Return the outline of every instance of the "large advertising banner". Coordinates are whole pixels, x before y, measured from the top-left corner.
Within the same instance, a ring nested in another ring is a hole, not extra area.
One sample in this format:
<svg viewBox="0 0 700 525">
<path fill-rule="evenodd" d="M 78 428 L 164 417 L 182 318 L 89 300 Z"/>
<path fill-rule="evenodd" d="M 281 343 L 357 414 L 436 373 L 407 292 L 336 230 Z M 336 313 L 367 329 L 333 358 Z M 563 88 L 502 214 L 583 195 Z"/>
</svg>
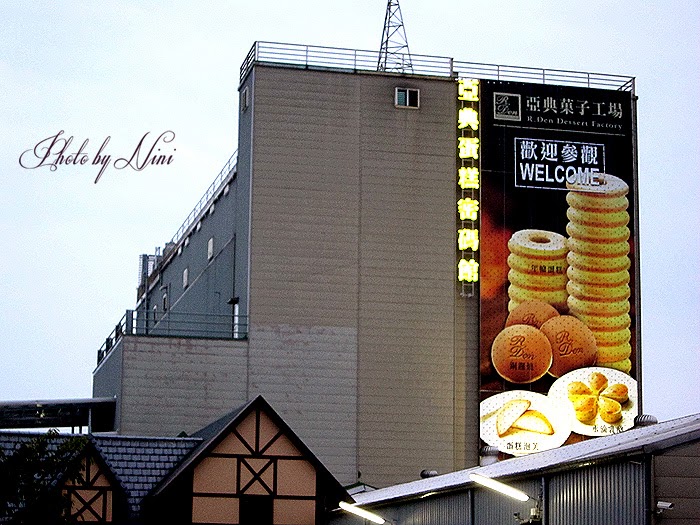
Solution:
<svg viewBox="0 0 700 525">
<path fill-rule="evenodd" d="M 630 429 L 638 412 L 636 317 L 636 293 L 635 170 L 634 105 L 633 94 L 627 91 L 482 80 L 479 84 L 480 240 L 480 314 L 481 440 L 507 454 L 522 455 L 591 437 L 611 434 Z"/>
</svg>

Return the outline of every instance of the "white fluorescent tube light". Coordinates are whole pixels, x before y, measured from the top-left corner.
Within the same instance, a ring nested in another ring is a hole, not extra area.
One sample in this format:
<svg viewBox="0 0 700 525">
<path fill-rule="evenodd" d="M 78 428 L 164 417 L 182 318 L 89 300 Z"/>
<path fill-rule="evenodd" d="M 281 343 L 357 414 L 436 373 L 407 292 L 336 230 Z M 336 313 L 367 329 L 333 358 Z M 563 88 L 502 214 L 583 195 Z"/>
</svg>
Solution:
<svg viewBox="0 0 700 525">
<path fill-rule="evenodd" d="M 469 474 L 470 479 L 476 483 L 501 493 L 514 499 L 524 502 L 528 501 L 530 498 L 527 494 L 510 486 L 490 478 L 473 473 Z"/>
<path fill-rule="evenodd" d="M 356 506 L 349 504 L 343 501 L 338 504 L 340 508 L 346 511 L 371 521 L 380 525 L 385 523 L 385 520 L 379 516 L 371 512 L 365 510 Z"/>
</svg>

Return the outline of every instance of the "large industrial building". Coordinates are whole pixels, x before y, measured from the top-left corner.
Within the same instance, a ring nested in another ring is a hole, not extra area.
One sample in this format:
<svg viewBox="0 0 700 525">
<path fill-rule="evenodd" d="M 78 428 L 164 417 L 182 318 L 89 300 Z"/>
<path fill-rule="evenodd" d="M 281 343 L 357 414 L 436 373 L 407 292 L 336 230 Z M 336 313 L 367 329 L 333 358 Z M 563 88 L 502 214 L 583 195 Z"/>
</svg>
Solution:
<svg viewBox="0 0 700 525">
<path fill-rule="evenodd" d="M 262 393 L 341 483 L 384 486 L 416 479 L 424 469 L 447 473 L 478 464 L 480 449 L 488 443 L 479 424 L 480 403 L 525 391 L 532 406 L 553 421 L 553 410 L 540 399 L 558 382 L 551 376 L 524 385 L 492 370 L 487 352 L 518 296 L 509 288 L 508 241 L 514 232 L 533 228 L 566 234 L 566 189 L 558 169 L 575 183 L 598 181 L 597 173 L 611 172 L 627 182 L 626 205 L 614 212 L 628 215 L 627 237 L 602 242 L 629 246 L 625 270 L 593 275 L 600 280 L 627 275 L 625 300 L 604 302 L 605 308 L 624 308 L 589 320 L 622 324 L 603 329 L 617 352 L 609 377 L 622 374 L 635 406 L 623 420 L 630 423 L 638 411 L 638 300 L 636 233 L 636 151 L 634 78 L 473 64 L 446 58 L 413 55 L 395 67 L 377 67 L 377 53 L 257 42 L 240 67 L 238 149 L 174 237 L 160 253 L 142 257 L 137 305 L 122 318 L 99 352 L 92 395 L 117 400 L 116 429 L 120 434 L 171 435 L 192 431 Z M 532 160 L 530 183 L 504 188 L 515 166 Z M 569 424 L 554 424 L 553 434 L 570 443 Z M 565 280 L 566 266 L 553 264 L 543 270 Z M 612 433 L 627 429 L 609 424 L 587 434 Z M 555 304 L 565 294 L 561 313 L 566 313 L 567 291 L 557 289 Z M 539 146 L 548 154 L 534 164 Z"/>
</svg>

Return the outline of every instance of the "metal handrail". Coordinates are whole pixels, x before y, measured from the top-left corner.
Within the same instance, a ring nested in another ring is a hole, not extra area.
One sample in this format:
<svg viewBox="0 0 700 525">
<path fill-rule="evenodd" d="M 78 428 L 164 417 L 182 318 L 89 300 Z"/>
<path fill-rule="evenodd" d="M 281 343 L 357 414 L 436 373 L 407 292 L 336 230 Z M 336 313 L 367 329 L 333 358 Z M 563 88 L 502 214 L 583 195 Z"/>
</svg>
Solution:
<svg viewBox="0 0 700 525">
<path fill-rule="evenodd" d="M 629 76 L 516 66 L 474 63 L 456 60 L 446 57 L 411 54 L 401 55 L 400 60 L 411 66 L 413 74 L 452 77 L 469 77 L 537 83 L 546 83 L 586 87 L 594 87 L 634 92 L 634 78 Z M 374 51 L 258 41 L 254 43 L 242 64 L 240 70 L 240 81 L 243 81 L 256 62 L 293 66 L 327 68 L 356 71 L 377 71 L 379 52 Z"/>
<path fill-rule="evenodd" d="M 543 83 L 584 87 L 610 89 L 634 92 L 634 84 L 635 78 L 623 75 L 584 72 L 569 70 L 546 69 L 520 66 L 509 66 L 493 64 L 481 64 L 468 62 L 454 61 L 455 76 L 464 77 L 473 77 L 481 79 L 487 79 L 511 81 L 534 83 Z"/>
<path fill-rule="evenodd" d="M 228 160 L 202 197 L 200 199 L 172 238 L 170 242 L 176 244 L 180 241 L 188 229 L 196 220 L 199 216 L 207 207 L 209 203 L 214 197 L 217 191 L 232 171 L 235 171 L 237 166 L 237 151 L 235 151 Z"/>
<path fill-rule="evenodd" d="M 248 335 L 248 317 L 243 315 L 175 312 L 166 312 L 162 314 L 151 312 L 140 312 L 133 310 L 127 310 L 98 350 L 97 363 L 101 362 L 125 335 L 130 335 L 156 337 L 183 337 L 217 339 L 246 339 Z"/>
</svg>

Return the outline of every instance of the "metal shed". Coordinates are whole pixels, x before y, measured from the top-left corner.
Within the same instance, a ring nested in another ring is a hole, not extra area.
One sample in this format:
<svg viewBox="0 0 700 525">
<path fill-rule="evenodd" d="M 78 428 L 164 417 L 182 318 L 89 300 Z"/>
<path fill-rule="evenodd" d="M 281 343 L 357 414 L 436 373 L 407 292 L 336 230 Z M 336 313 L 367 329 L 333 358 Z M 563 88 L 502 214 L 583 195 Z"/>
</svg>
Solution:
<svg viewBox="0 0 700 525">
<path fill-rule="evenodd" d="M 671 421 L 639 427 L 623 433 L 586 441 L 556 449 L 354 495 L 358 506 L 377 514 L 390 523 L 400 525 L 488 525 L 515 523 L 541 523 L 536 520 L 530 521 L 530 509 L 541 499 L 543 524 L 592 525 L 610 524 L 629 525 L 664 523 L 683 525 L 700 522 L 700 413 Z M 532 499 L 527 502 L 519 502 L 475 484 L 469 477 L 474 473 L 499 480 L 528 494 Z M 350 525 L 363 522 L 355 516 L 340 511 L 330 523 L 337 525 Z"/>
</svg>

